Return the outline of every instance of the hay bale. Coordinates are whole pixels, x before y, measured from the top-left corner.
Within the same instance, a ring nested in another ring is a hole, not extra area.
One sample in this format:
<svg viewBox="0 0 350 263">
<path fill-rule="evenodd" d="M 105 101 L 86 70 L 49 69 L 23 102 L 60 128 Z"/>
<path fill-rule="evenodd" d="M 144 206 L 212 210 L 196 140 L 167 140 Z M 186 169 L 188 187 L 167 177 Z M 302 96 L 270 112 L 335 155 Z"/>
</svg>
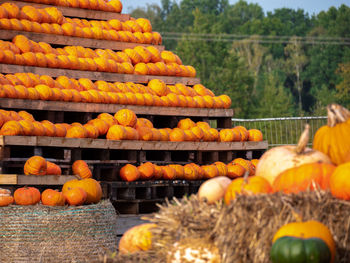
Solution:
<svg viewBox="0 0 350 263">
<path fill-rule="evenodd" d="M 180 201 L 176 200 L 161 206 L 159 212 L 148 216 L 147 220 L 155 223 L 159 226 L 152 229 L 154 250 L 127 256 L 118 256 L 98 261 L 111 263 L 166 262 L 167 254 L 172 248 L 174 243 L 189 237 L 208 239 L 214 242 L 221 252 L 223 263 L 270 263 L 269 253 L 273 236 L 280 226 L 297 220 L 294 214 L 299 213 L 304 220 L 316 220 L 320 221 L 329 227 L 335 240 L 337 248 L 336 263 L 350 263 L 350 202 L 345 202 L 334 198 L 327 192 L 308 192 L 299 194 L 287 195 L 279 193 L 266 195 L 246 196 L 239 196 L 228 206 L 221 203 L 210 205 L 198 200 L 197 196 L 193 195 Z"/>
<path fill-rule="evenodd" d="M 249 196 L 240 196 L 228 206 L 217 205 L 211 206 L 199 201 L 196 196 L 192 196 L 188 199 L 183 199 L 172 204 L 161 207 L 160 211 L 148 219 L 159 226 L 153 229 L 155 250 L 159 257 L 165 258 L 167 253 L 174 243 L 183 238 L 192 237 L 210 238 L 220 248 L 224 263 L 238 262 L 245 263 L 268 263 L 272 239 L 278 228 L 287 223 L 295 221 L 295 212 L 300 214 L 304 220 L 319 220 L 330 228 L 337 245 L 337 257 L 336 262 L 345 263 L 350 262 L 350 202 L 344 202 L 334 198 L 328 193 L 311 192 L 294 195 L 286 195 L 279 193 L 267 195 Z"/>
<path fill-rule="evenodd" d="M 97 204 L 84 206 L 72 207 L 52 207 L 40 205 L 30 206 L 16 206 L 16 205 L 0 208 L 0 262 L 4 263 L 31 262 L 87 262 L 98 258 L 100 254 L 105 254 L 109 251 L 116 251 L 117 247 L 117 233 L 116 229 L 117 221 L 116 211 L 108 199 Z"/>
</svg>

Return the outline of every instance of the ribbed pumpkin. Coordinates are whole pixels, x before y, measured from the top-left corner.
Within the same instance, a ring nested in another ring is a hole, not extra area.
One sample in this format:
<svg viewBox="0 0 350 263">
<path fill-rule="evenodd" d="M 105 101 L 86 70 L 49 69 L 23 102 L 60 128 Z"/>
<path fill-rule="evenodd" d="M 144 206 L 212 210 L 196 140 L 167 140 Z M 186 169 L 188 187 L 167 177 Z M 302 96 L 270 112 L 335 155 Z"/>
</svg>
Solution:
<svg viewBox="0 0 350 263">
<path fill-rule="evenodd" d="M 230 163 L 227 165 L 228 173 L 227 171 L 227 176 L 232 179 L 239 177 L 242 177 L 246 171 L 246 170 L 243 166 L 238 163 Z"/>
<path fill-rule="evenodd" d="M 213 178 L 219 176 L 219 171 L 217 166 L 215 165 L 203 165 L 202 168 L 204 172 L 204 178 L 208 179 Z"/>
<path fill-rule="evenodd" d="M 153 79 L 148 82 L 148 86 L 156 95 L 161 96 L 166 96 L 168 90 L 166 85 L 162 80 L 158 79 Z"/>
<path fill-rule="evenodd" d="M 140 173 L 140 179 L 145 180 L 147 180 L 152 179 L 152 178 L 154 174 L 154 167 L 152 163 L 148 162 L 144 163 L 137 167 L 137 168 Z"/>
<path fill-rule="evenodd" d="M 9 205 L 13 203 L 14 201 L 13 195 L 12 197 L 11 195 L 11 191 L 7 189 L 4 189 L 0 188 L 0 207 L 8 206 Z"/>
<path fill-rule="evenodd" d="M 64 194 L 66 201 L 69 205 L 77 205 L 75 206 L 83 205 L 86 201 L 87 195 L 86 191 L 79 187 L 74 187 L 76 188 L 69 188 Z"/>
<path fill-rule="evenodd" d="M 288 145 L 275 147 L 265 152 L 260 159 L 258 164 L 256 168 L 256 175 L 261 176 L 268 180 L 272 184 L 275 178 L 282 172 L 290 168 L 299 166 L 306 163 L 313 163 L 317 162 L 332 163 L 328 156 L 321 152 L 306 147 L 309 139 L 309 134 L 310 126 L 306 124 L 306 127 L 298 142 L 297 146 Z"/>
<path fill-rule="evenodd" d="M 120 125 L 112 125 L 114 126 L 110 127 L 107 133 L 106 138 L 110 140 L 122 140 L 126 139 L 126 132 L 125 127 L 124 127 Z"/>
<path fill-rule="evenodd" d="M 45 162 L 47 163 L 47 167 L 46 174 L 49 175 L 61 175 L 62 173 L 60 166 L 56 164 L 49 161 Z"/>
<path fill-rule="evenodd" d="M 178 128 L 173 129 L 170 133 L 169 136 L 170 141 L 184 141 L 185 139 L 185 134 L 183 130 Z"/>
<path fill-rule="evenodd" d="M 227 168 L 226 164 L 225 164 L 222 162 L 217 161 L 217 162 L 214 163 L 214 165 L 218 168 L 219 176 L 227 176 L 228 172 L 228 168 Z"/>
<path fill-rule="evenodd" d="M 318 238 L 324 241 L 327 245 L 331 253 L 331 262 L 334 262 L 336 250 L 335 243 L 332 235 L 328 227 L 321 223 L 312 219 L 311 221 L 301 222 L 293 222 L 285 225 L 280 228 L 275 234 L 272 243 L 276 242 L 279 238 L 288 236 L 290 237 L 305 238 L 303 239 L 312 238 Z"/>
<path fill-rule="evenodd" d="M 298 167 L 294 167 L 284 171 L 276 177 L 274 181 L 272 186 L 274 192 L 282 191 L 285 193 L 297 193 L 302 191 L 320 189 L 326 190 L 329 188 L 329 184 L 330 178 L 336 167 L 332 164 L 324 163 L 310 163 L 302 165 Z"/>
<path fill-rule="evenodd" d="M 236 198 L 236 194 L 241 194 L 248 195 L 264 193 L 270 193 L 272 190 L 271 186 L 267 180 L 262 177 L 258 176 L 251 176 L 253 177 L 244 178 L 240 178 L 234 179 L 228 187 L 225 194 L 225 202 L 227 205 L 233 200 Z"/>
<path fill-rule="evenodd" d="M 263 141 L 263 135 L 261 131 L 257 129 L 251 129 L 249 130 L 248 131 L 249 135 L 248 140 L 251 141 Z"/>
<path fill-rule="evenodd" d="M 89 167 L 85 161 L 81 160 L 78 160 L 74 162 L 72 166 L 72 170 L 74 175 L 78 175 L 79 177 L 84 179 L 86 178 L 90 178 L 92 177 L 92 173 Z"/>
<path fill-rule="evenodd" d="M 14 193 L 14 200 L 17 205 L 34 205 L 40 202 L 41 195 L 38 189 L 34 187 L 21 187 L 23 188 L 18 188 Z"/>
<path fill-rule="evenodd" d="M 173 180 L 177 179 L 176 176 L 176 170 L 174 168 L 167 165 L 168 166 L 161 166 L 162 170 L 163 176 L 162 178 L 166 180 Z"/>
<path fill-rule="evenodd" d="M 348 134 L 350 127 L 350 112 L 346 109 L 339 105 L 335 104 L 332 104 L 327 106 L 328 118 L 328 124 L 318 129 L 314 137 L 313 144 L 313 149 L 322 152 L 330 157 L 332 162 L 338 165 L 350 161 L 350 139 Z"/>
<path fill-rule="evenodd" d="M 63 194 L 64 194 L 71 188 L 79 187 L 83 189 L 87 194 L 86 204 L 98 203 L 101 200 L 102 196 L 102 189 L 99 182 L 98 182 L 94 179 L 90 178 L 86 178 L 81 180 L 75 179 L 69 181 L 64 184 L 62 190 Z"/>
<path fill-rule="evenodd" d="M 2 135 L 14 136 L 18 135 L 22 135 L 23 133 L 23 129 L 21 125 L 18 121 L 12 120 L 11 121 L 7 121 L 1 128 L 0 133 Z"/>
<path fill-rule="evenodd" d="M 65 198 L 62 192 L 60 192 L 57 190 L 50 189 L 46 189 L 46 190 L 42 192 L 41 197 L 41 201 L 43 205 L 54 206 L 64 206 L 65 204 Z"/>
<path fill-rule="evenodd" d="M 120 109 L 114 116 L 116 120 L 117 120 L 120 125 L 125 126 L 134 127 L 137 121 L 137 117 L 135 113 L 132 111 L 128 109 Z"/>
<path fill-rule="evenodd" d="M 39 156 L 31 156 L 26 162 L 24 166 L 24 174 L 27 175 L 45 175 L 47 170 L 47 162 L 43 157 Z"/>
<path fill-rule="evenodd" d="M 350 162 L 347 162 L 336 167 L 335 171 L 333 173 L 330 178 L 330 188 L 332 195 L 336 197 L 337 198 L 345 200 L 350 200 L 350 182 L 349 178 L 350 168 Z"/>
<path fill-rule="evenodd" d="M 131 164 L 126 164 L 126 165 L 122 167 L 119 174 L 121 179 L 124 181 L 126 181 L 130 182 L 138 180 L 140 177 L 140 173 L 137 167 Z"/>
<path fill-rule="evenodd" d="M 155 227 L 156 227 L 156 225 L 151 223 L 143 223 L 145 224 L 138 225 L 131 228 L 124 233 L 119 243 L 119 252 L 122 254 L 126 254 L 133 253 L 141 251 L 146 251 L 152 248 L 152 234 L 150 230 Z"/>
</svg>

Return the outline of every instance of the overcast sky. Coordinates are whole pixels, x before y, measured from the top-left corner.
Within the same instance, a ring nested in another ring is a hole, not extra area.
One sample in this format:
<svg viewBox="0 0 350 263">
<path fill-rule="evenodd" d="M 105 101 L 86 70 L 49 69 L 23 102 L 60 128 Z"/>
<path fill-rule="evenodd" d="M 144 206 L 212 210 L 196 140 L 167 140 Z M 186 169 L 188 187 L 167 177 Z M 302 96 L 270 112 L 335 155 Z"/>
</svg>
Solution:
<svg viewBox="0 0 350 263">
<path fill-rule="evenodd" d="M 247 2 L 252 3 L 258 3 L 262 7 L 264 11 L 273 11 L 274 9 L 286 7 L 289 8 L 296 9 L 300 8 L 303 9 L 310 14 L 316 14 L 321 11 L 325 11 L 329 9 L 329 7 L 333 6 L 338 7 L 343 4 L 350 6 L 350 0 L 254 0 L 247 0 Z M 151 4 L 155 3 L 160 5 L 161 0 L 121 0 L 123 4 L 124 8 L 123 9 L 123 13 L 127 13 L 134 8 L 139 7 L 146 6 L 146 4 Z M 231 5 L 232 4 L 237 2 L 237 0 L 230 0 Z"/>
</svg>

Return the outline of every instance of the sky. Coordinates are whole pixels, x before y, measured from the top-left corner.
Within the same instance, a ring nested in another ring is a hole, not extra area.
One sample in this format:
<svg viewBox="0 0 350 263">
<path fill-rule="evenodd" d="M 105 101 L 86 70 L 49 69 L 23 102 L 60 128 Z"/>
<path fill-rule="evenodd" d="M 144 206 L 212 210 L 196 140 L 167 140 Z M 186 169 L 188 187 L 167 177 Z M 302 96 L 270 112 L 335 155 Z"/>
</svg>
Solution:
<svg viewBox="0 0 350 263">
<path fill-rule="evenodd" d="M 333 6 L 338 7 L 343 4 L 350 6 L 350 0 L 247 0 L 248 3 L 258 3 L 262 7 L 265 12 L 269 11 L 273 11 L 274 9 L 286 7 L 287 8 L 297 9 L 299 8 L 303 9 L 311 15 L 313 14 L 317 14 L 321 11 L 325 11 L 329 9 L 329 7 Z M 129 11 L 137 7 L 142 7 L 147 5 L 145 4 L 156 4 L 160 5 L 161 1 L 159 0 L 121 0 L 123 4 L 123 13 L 129 13 Z M 229 0 L 230 4 L 233 4 L 237 2 L 237 0 Z"/>
</svg>

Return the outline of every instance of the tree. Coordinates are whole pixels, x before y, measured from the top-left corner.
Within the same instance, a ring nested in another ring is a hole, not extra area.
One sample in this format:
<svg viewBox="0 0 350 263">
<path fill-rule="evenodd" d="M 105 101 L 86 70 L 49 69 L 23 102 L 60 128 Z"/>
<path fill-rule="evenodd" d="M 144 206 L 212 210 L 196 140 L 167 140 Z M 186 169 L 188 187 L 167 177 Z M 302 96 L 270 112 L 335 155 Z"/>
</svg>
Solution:
<svg viewBox="0 0 350 263">
<path fill-rule="evenodd" d="M 301 76 L 303 69 L 307 62 L 307 58 L 305 55 L 300 42 L 297 37 L 292 37 L 290 40 L 291 43 L 286 46 L 284 50 L 285 50 L 286 59 L 285 62 L 285 68 L 286 72 L 290 74 L 294 79 L 294 87 L 296 88 L 298 95 L 298 107 L 299 113 L 301 113 L 303 109 L 302 99 L 303 83 Z"/>
<path fill-rule="evenodd" d="M 341 76 L 342 80 L 336 87 L 337 93 L 337 99 L 338 97 L 340 103 L 344 106 L 348 108 L 350 108 L 350 62 L 349 62 L 345 64 L 340 64 L 337 70 L 337 74 Z"/>
<path fill-rule="evenodd" d="M 245 118 L 249 117 L 249 113 L 251 112 L 251 108 L 255 106 L 253 102 L 253 98 L 251 95 L 253 87 L 254 79 L 253 77 L 247 69 L 244 61 L 232 50 L 227 55 L 224 60 L 223 64 L 214 68 L 209 80 L 207 87 L 214 90 L 215 94 L 225 94 L 229 95 L 232 101 L 232 107 L 235 113 L 235 116 L 241 118 Z"/>
<path fill-rule="evenodd" d="M 265 48 L 258 43 L 259 37 L 255 35 L 254 37 L 254 35 L 250 37 L 250 38 L 239 41 L 233 43 L 233 48 L 239 56 L 245 59 L 248 66 L 248 69 L 253 73 L 254 79 L 253 91 L 252 95 L 256 95 L 256 88 L 258 83 L 259 75 L 263 61 L 264 56 L 266 52 L 266 48 Z"/>
</svg>

